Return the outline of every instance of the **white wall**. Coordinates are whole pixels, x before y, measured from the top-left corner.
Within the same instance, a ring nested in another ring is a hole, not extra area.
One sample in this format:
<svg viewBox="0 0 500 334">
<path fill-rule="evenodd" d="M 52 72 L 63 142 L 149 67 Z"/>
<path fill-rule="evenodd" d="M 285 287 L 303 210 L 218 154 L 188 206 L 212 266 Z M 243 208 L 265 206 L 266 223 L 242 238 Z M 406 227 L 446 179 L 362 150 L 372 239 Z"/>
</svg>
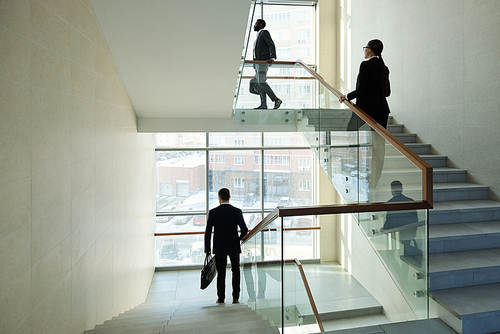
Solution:
<svg viewBox="0 0 500 334">
<path fill-rule="evenodd" d="M 154 269 L 154 137 L 150 134 L 136 134 L 136 117 L 90 5 L 88 1 L 17 0 L 0 2 L 0 288 L 0 327 L 2 333 L 79 333 L 143 301 L 146 297 Z"/>
<path fill-rule="evenodd" d="M 500 179 L 498 175 L 500 160 L 498 148 L 500 144 L 500 98 L 498 94 L 500 90 L 500 0 L 396 0 L 392 1 L 346 0 L 352 10 L 344 10 L 344 17 L 352 37 L 350 49 L 353 63 L 349 66 L 350 74 L 350 89 L 354 85 L 359 66 L 363 56 L 362 49 L 369 39 L 378 38 L 384 42 L 384 58 L 391 71 L 392 94 L 388 101 L 396 121 L 405 124 L 409 131 L 417 133 L 421 141 L 431 143 L 435 153 L 448 155 L 448 165 L 467 169 L 469 181 L 490 186 L 490 198 L 500 200 Z"/>
</svg>

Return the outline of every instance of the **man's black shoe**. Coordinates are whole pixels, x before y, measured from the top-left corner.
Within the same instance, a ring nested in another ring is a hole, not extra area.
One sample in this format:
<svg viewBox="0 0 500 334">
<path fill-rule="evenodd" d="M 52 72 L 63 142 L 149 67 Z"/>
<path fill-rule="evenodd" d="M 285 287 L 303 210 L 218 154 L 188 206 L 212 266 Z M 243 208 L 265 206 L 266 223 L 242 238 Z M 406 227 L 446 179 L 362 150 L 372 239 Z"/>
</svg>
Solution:
<svg viewBox="0 0 500 334">
<path fill-rule="evenodd" d="M 268 109 L 267 106 L 261 106 L 263 105 L 259 106 L 253 109 Z"/>
<path fill-rule="evenodd" d="M 277 99 L 275 102 L 274 108 L 272 109 L 278 109 L 281 105 L 283 101 L 281 99 Z"/>
</svg>

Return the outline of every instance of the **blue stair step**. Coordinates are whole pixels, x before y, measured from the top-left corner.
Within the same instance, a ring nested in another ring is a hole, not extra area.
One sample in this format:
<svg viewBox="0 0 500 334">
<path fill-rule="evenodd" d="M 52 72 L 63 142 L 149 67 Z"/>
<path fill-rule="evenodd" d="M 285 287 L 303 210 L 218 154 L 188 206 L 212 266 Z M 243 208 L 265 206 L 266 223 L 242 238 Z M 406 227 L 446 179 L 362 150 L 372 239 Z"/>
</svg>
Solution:
<svg viewBox="0 0 500 334">
<path fill-rule="evenodd" d="M 472 222 L 487 221 L 500 220 L 500 202 L 488 200 L 471 200 L 467 201 L 451 201 L 435 202 L 432 210 L 429 210 L 429 224 L 467 223 Z"/>
<path fill-rule="evenodd" d="M 429 252 L 434 253 L 460 251 L 467 250 L 495 248 L 500 247 L 500 221 L 488 221 L 484 222 L 460 223 L 453 224 L 429 225 Z"/>
<path fill-rule="evenodd" d="M 410 133 L 394 133 L 394 136 L 403 143 L 415 143 L 416 141 L 416 134 Z"/>
<path fill-rule="evenodd" d="M 429 254 L 429 268 L 430 290 L 436 290 L 493 283 L 500 283 L 500 248 L 489 248 L 491 249 L 461 251 Z"/>
<path fill-rule="evenodd" d="M 491 284 L 441 290 L 437 291 L 431 291 L 431 297 L 438 303 L 462 321 L 462 332 L 468 334 L 492 333 L 500 331 L 500 283 Z"/>
</svg>

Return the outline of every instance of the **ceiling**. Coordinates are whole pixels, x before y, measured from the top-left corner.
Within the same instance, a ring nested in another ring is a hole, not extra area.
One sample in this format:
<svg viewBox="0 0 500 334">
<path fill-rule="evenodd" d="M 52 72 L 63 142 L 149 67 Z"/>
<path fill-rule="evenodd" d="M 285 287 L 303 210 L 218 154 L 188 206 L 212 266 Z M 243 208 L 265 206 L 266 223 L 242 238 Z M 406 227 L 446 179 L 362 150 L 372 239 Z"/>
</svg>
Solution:
<svg viewBox="0 0 500 334">
<path fill-rule="evenodd" d="M 228 118 L 232 115 L 233 100 L 245 37 L 251 0 L 90 0 L 138 118 Z"/>
</svg>

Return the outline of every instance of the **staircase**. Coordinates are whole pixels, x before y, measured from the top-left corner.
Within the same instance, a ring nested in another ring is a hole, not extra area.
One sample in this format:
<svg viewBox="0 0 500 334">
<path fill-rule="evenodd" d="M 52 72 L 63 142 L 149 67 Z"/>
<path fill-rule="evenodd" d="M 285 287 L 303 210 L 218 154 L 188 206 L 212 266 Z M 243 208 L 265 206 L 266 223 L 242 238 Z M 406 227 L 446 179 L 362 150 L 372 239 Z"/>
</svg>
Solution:
<svg viewBox="0 0 500 334">
<path fill-rule="evenodd" d="M 445 310 L 436 311 L 449 325 L 460 333 L 468 334 L 500 332 L 500 202 L 488 200 L 488 187 L 466 182 L 466 170 L 447 167 L 445 155 L 430 155 L 430 144 L 415 143 L 416 135 L 403 133 L 403 124 L 390 124 L 388 130 L 415 152 L 434 168 L 434 208 L 429 211 L 429 261 L 430 297 Z"/>
<path fill-rule="evenodd" d="M 488 200 L 488 187 L 466 182 L 466 170 L 447 167 L 447 157 L 443 155 L 434 155 L 430 153 L 430 144 L 416 142 L 417 134 L 405 133 L 403 124 L 393 124 L 391 116 L 387 129 L 397 138 L 433 167 L 434 189 L 434 208 L 429 211 L 429 266 L 430 296 L 435 302 L 437 314 L 456 331 L 466 334 L 500 332 L 500 202 Z M 332 126 L 328 125 L 328 115 L 322 114 L 321 124 L 314 117 L 314 111 L 308 115 L 306 111 L 298 124 L 301 131 L 308 132 L 307 128 L 315 128 L 320 124 L 322 129 L 331 131 L 340 130 L 345 131 L 346 119 L 351 116 L 349 110 L 344 117 L 337 111 L 332 112 Z M 395 170 L 402 163 L 392 163 L 400 158 L 392 145 L 386 145 L 384 169 L 391 171 L 385 175 L 393 180 L 398 178 L 405 184 L 404 179 L 413 179 L 419 171 L 409 171 L 402 168 Z M 410 183 L 408 187 L 404 186 L 404 195 L 416 198 L 421 191 L 420 185 L 412 187 Z M 390 180 L 382 173 L 378 188 L 390 184 Z M 388 198 L 376 198 L 377 191 L 370 194 L 370 201 L 384 201 Z M 379 193 L 387 195 L 388 189 Z"/>
<path fill-rule="evenodd" d="M 274 333 L 279 333 L 277 327 L 270 325 L 269 321 L 265 320 L 244 304 L 223 304 L 219 305 L 207 304 L 196 299 L 180 302 L 175 300 L 160 302 L 147 302 L 119 315 L 101 325 L 96 326 L 93 330 L 87 330 L 83 334 L 139 334 L 168 333 L 172 334 L 217 333 L 237 333 L 241 334 Z"/>
</svg>

